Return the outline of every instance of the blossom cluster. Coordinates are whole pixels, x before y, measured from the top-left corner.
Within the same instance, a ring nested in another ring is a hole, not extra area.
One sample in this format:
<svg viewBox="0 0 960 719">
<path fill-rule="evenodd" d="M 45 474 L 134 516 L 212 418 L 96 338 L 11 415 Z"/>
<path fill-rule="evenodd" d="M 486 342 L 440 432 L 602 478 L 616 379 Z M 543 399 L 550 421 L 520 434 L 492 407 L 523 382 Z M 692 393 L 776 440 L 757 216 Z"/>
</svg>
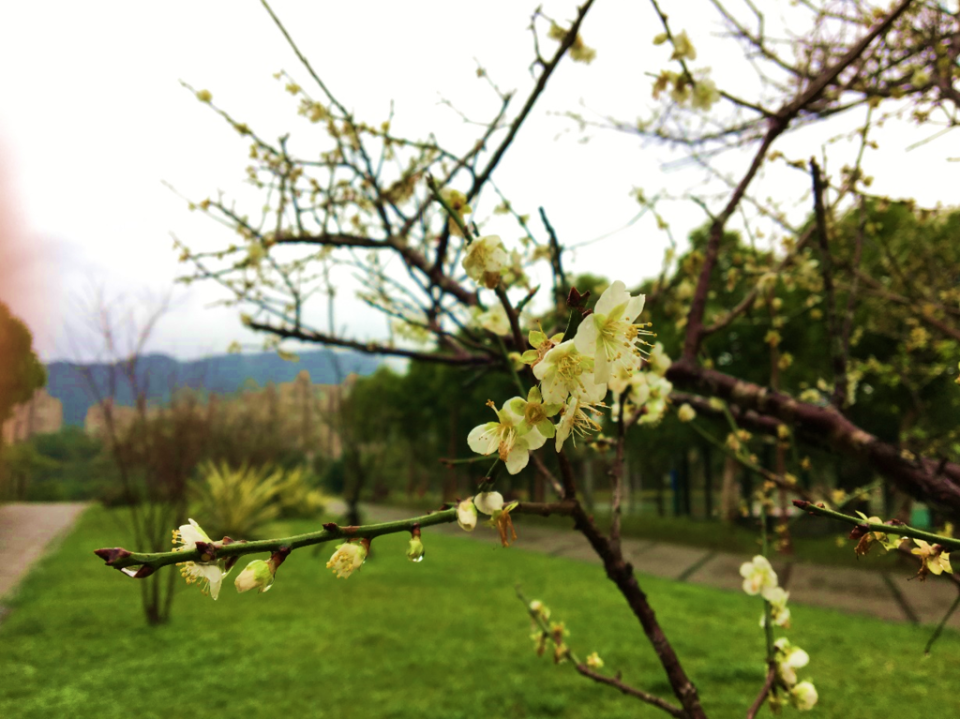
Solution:
<svg viewBox="0 0 960 719">
<path fill-rule="evenodd" d="M 214 600 L 218 598 L 223 580 L 230 572 L 236 557 L 226 560 L 215 556 L 217 549 L 230 540 L 214 542 L 194 519 L 190 519 L 188 523 L 173 531 L 174 551 L 185 552 L 209 548 L 209 559 L 202 553 L 199 561 L 179 562 L 181 574 L 190 585 L 197 584 L 204 594 L 209 594 Z M 267 592 L 273 585 L 278 567 L 291 551 L 284 547 L 274 553 L 268 560 L 258 559 L 251 561 L 235 580 L 235 587 L 240 594 L 255 589 L 262 593 Z M 366 559 L 369 549 L 369 539 L 358 539 L 339 544 L 326 565 L 338 578 L 346 578 L 361 567 Z M 413 562 L 420 562 L 425 554 L 418 527 L 414 531 L 406 556 Z"/>
<path fill-rule="evenodd" d="M 756 555 L 752 561 L 741 564 L 740 571 L 743 582 L 743 590 L 750 596 L 762 595 L 769 610 L 769 616 L 772 624 L 785 628 L 790 627 L 790 611 L 786 604 L 790 594 L 778 585 L 778 577 L 769 561 L 764 556 Z M 817 703 L 818 695 L 814 685 L 809 681 L 798 682 L 796 670 L 806 666 L 809 662 L 809 655 L 798 647 L 792 646 L 786 638 L 780 638 L 773 643 L 774 655 L 778 685 L 786 690 L 790 703 L 800 710 L 809 710 Z M 767 619 L 767 610 L 760 618 L 760 626 L 765 628 Z"/>
<path fill-rule="evenodd" d="M 530 367 L 540 384 L 529 391 L 526 397 L 509 398 L 499 409 L 492 401 L 488 402 L 498 419 L 476 427 L 467 435 L 470 449 L 482 455 L 498 454 L 510 474 L 516 474 L 528 464 L 530 452 L 541 447 L 551 438 L 558 453 L 568 438 L 599 431 L 602 427 L 598 421 L 608 390 L 634 407 L 644 408 L 640 423 L 657 422 L 665 412 L 672 385 L 663 377 L 671 362 L 660 345 L 650 345 L 642 339 L 647 333 L 644 325 L 636 322 L 644 306 L 644 295 L 630 295 L 622 281 L 616 281 L 603 292 L 592 312 L 584 318 L 572 339 L 565 339 L 563 333 L 550 336 L 541 331 L 531 331 L 527 337 L 531 346 L 519 359 Z M 473 241 L 463 262 L 468 274 L 482 284 L 486 284 L 503 269 L 500 240 L 492 236 Z M 491 310 L 484 315 L 490 329 L 505 331 L 507 318 Z M 641 371 L 646 356 L 647 371 Z"/>
<path fill-rule="evenodd" d="M 950 553 L 945 551 L 941 544 L 930 544 L 922 539 L 914 538 L 915 547 L 911 551 L 921 562 L 917 576 L 922 582 L 930 573 L 938 576 L 945 572 L 952 575 L 953 571 L 950 560 Z M 853 539 L 859 539 L 854 551 L 858 557 L 867 554 L 874 545 L 878 544 L 886 551 L 897 549 L 907 537 L 894 536 L 893 540 L 886 532 L 870 530 L 866 527 L 856 526 L 849 536 Z M 865 522 L 876 524 L 885 524 L 880 518 L 875 516 L 867 517 L 863 512 L 857 511 L 857 515 Z M 892 526 L 898 520 L 891 520 L 886 523 Z"/>
<path fill-rule="evenodd" d="M 544 656 L 548 641 L 552 643 L 554 648 L 553 657 L 556 664 L 564 663 L 569 659 L 578 662 L 565 641 L 565 637 L 570 635 L 563 621 L 550 621 L 551 611 L 541 600 L 534 600 L 529 603 L 528 612 L 531 618 L 532 630 L 530 637 L 533 642 L 537 656 Z M 596 651 L 586 657 L 584 664 L 591 669 L 601 669 L 605 664 Z"/>
</svg>

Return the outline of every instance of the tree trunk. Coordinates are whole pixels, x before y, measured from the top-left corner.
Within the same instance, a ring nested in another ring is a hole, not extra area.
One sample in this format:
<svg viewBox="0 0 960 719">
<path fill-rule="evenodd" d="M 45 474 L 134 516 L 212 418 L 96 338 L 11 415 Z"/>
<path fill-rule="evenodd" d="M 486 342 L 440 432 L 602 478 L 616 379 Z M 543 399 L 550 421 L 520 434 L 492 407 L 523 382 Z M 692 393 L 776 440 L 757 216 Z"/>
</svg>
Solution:
<svg viewBox="0 0 960 719">
<path fill-rule="evenodd" d="M 739 518 L 740 494 L 739 481 L 737 481 L 738 463 L 733 457 L 727 457 L 724 463 L 720 507 L 721 516 L 725 521 L 732 522 Z"/>
</svg>

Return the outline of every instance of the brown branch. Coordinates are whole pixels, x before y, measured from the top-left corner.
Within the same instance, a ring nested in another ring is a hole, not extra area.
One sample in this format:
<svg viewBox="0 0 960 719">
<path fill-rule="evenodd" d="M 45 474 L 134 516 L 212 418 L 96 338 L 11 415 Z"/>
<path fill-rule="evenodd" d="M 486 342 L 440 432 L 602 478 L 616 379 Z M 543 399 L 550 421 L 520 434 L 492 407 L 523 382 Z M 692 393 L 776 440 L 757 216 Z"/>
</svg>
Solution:
<svg viewBox="0 0 960 719">
<path fill-rule="evenodd" d="M 504 288 L 502 283 L 498 283 L 495 289 L 496 295 L 504 310 L 511 328 L 511 337 L 517 351 L 522 352 L 524 348 L 525 344 L 522 331 L 519 322 L 518 313 L 510 301 Z"/>
<path fill-rule="evenodd" d="M 854 279 L 864 282 L 870 288 L 866 291 L 872 295 L 909 307 L 915 308 L 927 302 L 912 299 L 885 288 L 879 281 L 860 271 L 854 270 Z M 960 329 L 953 327 L 925 312 L 921 311 L 913 313 L 916 318 L 950 338 L 960 342 Z"/>
<path fill-rule="evenodd" d="M 494 152 L 493 156 L 485 167 L 475 178 L 472 186 L 467 195 L 468 200 L 473 198 L 487 181 L 518 133 L 519 129 L 530 113 L 537 100 L 543 92 L 550 77 L 558 65 L 563 56 L 576 40 L 581 24 L 594 1 L 588 0 L 578 10 L 576 18 L 551 60 L 545 64 L 534 88 L 520 112 L 511 124 L 507 135 Z"/>
<path fill-rule="evenodd" d="M 609 473 L 613 484 L 612 523 L 610 533 L 610 542 L 619 549 L 620 543 L 621 518 L 624 454 L 626 431 L 626 425 L 624 416 L 625 404 L 625 395 L 621 394 L 619 398 L 619 415 L 617 425 L 618 429 L 615 459 Z"/>
<path fill-rule="evenodd" d="M 768 119 L 768 129 L 746 173 L 737 185 L 723 210 L 712 223 L 703 265 L 688 317 L 683 352 L 683 359 L 692 360 L 697 356 L 703 335 L 703 321 L 709 289 L 709 282 L 718 258 L 720 245 L 726 223 L 735 210 L 762 164 L 768 150 L 776 138 L 786 130 L 793 119 L 809 104 L 818 98 L 826 87 L 864 51 L 874 39 L 888 30 L 891 25 L 911 4 L 912 0 L 901 0 L 900 4 L 846 53 L 831 67 L 825 70 L 794 100 L 780 108 L 775 117 Z"/>
<path fill-rule="evenodd" d="M 576 508 L 576 502 L 569 500 L 563 500 L 551 503 L 519 502 L 516 508 L 512 511 L 516 513 L 536 515 L 544 517 L 548 517 L 552 515 L 557 515 L 568 516 L 573 514 Z"/>
<path fill-rule="evenodd" d="M 832 407 L 823 407 L 799 401 L 791 396 L 709 369 L 696 366 L 693 362 L 679 360 L 670 367 L 667 376 L 676 386 L 695 390 L 705 395 L 718 397 L 738 406 L 743 410 L 751 410 L 776 418 L 807 436 L 821 437 L 832 450 L 864 460 L 899 488 L 914 497 L 935 505 L 953 517 L 960 517 L 960 464 L 901 455 L 900 449 L 859 428 Z"/>
<path fill-rule="evenodd" d="M 859 219 L 857 233 L 855 239 L 855 248 L 852 266 L 855 275 L 852 286 L 848 292 L 844 322 L 841 334 L 842 349 L 845 359 L 849 357 L 850 339 L 854 317 L 854 312 L 859 286 L 859 280 L 856 276 L 861 262 L 864 237 L 866 228 L 867 216 L 864 205 L 864 200 L 861 194 L 859 206 Z"/>
<path fill-rule="evenodd" d="M 478 293 L 469 291 L 447 276 L 442 269 L 432 265 L 419 251 L 407 245 L 403 238 L 391 237 L 381 240 L 344 234 L 323 234 L 321 235 L 304 235 L 283 237 L 276 240 L 276 244 L 305 244 L 340 247 L 366 247 L 376 249 L 389 249 L 399 254 L 408 265 L 419 270 L 430 280 L 433 285 L 454 296 L 467 306 L 476 306 Z"/>
<path fill-rule="evenodd" d="M 702 338 L 728 327 L 734 320 L 752 307 L 759 293 L 759 285 L 755 285 L 735 307 L 711 325 L 702 327 L 701 334 Z M 775 270 L 778 275 L 786 268 L 806 245 L 813 235 L 813 227 L 808 227 L 800 236 L 793 250 L 784 257 Z"/>
<path fill-rule="evenodd" d="M 618 588 L 639 621 L 666 673 L 669 683 L 684 709 L 688 719 L 706 719 L 706 715 L 700 704 L 696 688 L 687 676 L 676 654 L 657 621 L 655 613 L 638 583 L 631 565 L 624 560 L 619 544 L 612 543 L 603 536 L 578 501 L 572 514 L 575 521 L 575 528 L 583 534 L 602 561 L 608 577 Z M 562 450 L 558 455 L 566 499 L 575 499 L 576 489 L 572 466 Z"/>
<path fill-rule="evenodd" d="M 594 671 L 585 664 L 578 664 L 575 669 L 582 675 L 602 684 L 614 687 L 626 695 L 632 696 L 644 702 L 663 710 L 672 716 L 681 719 L 686 716 L 684 711 L 661 698 L 642 690 L 630 686 L 624 683 L 618 678 L 605 676 Z"/>
<path fill-rule="evenodd" d="M 501 361 L 495 357 L 464 353 L 457 355 L 436 354 L 392 347 L 372 342 L 367 343 L 339 338 L 332 335 L 309 330 L 273 325 L 250 320 L 246 325 L 253 330 L 266 332 L 284 338 L 295 339 L 307 342 L 354 349 L 369 354 L 377 354 L 404 357 L 421 361 L 460 366 L 491 365 Z"/>
<path fill-rule="evenodd" d="M 815 217 L 821 261 L 820 265 L 825 296 L 825 311 L 833 365 L 834 385 L 832 404 L 842 411 L 846 396 L 846 365 L 842 348 L 843 344 L 836 316 L 836 304 L 833 280 L 833 265 L 828 243 L 826 214 L 824 202 L 824 189 L 820 167 L 812 157 L 810 163 L 814 201 Z"/>
<path fill-rule="evenodd" d="M 766 678 L 761 690 L 746 714 L 746 719 L 754 719 L 764 703 L 773 687 L 776 676 L 776 667 L 772 663 L 767 672 Z"/>
</svg>

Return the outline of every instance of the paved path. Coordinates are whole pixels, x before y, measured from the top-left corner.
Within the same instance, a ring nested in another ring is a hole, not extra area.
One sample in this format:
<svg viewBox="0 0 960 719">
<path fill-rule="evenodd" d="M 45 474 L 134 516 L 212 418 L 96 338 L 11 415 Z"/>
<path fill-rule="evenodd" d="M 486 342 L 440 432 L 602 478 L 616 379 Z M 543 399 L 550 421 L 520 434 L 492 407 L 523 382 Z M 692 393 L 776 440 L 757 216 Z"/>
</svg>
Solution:
<svg viewBox="0 0 960 719">
<path fill-rule="evenodd" d="M 41 557 L 54 540 L 62 536 L 89 505 L 88 503 L 11 503 L 0 505 L 0 600 L 14 588 L 36 560 Z"/>
<path fill-rule="evenodd" d="M 910 570 L 886 572 L 774 561 L 773 565 L 783 587 L 789 591 L 791 603 L 813 605 L 853 613 L 870 615 L 886 620 L 919 623 L 939 623 L 956 598 L 958 592 L 951 581 L 931 576 L 926 582 L 908 581 Z M 623 553 L 638 572 L 738 592 L 742 591 L 739 566 L 751 557 L 639 539 L 623 538 Z M 519 539 L 515 546 L 519 551 L 531 551 L 599 564 L 599 559 L 582 535 L 535 526 L 524 526 L 522 517 L 516 522 Z M 424 532 L 440 532 L 498 544 L 496 532 L 480 529 L 467 534 L 454 524 L 425 528 Z M 411 516 L 411 511 L 395 507 L 367 506 L 365 510 L 374 521 L 389 521 Z M 947 625 L 960 630 L 960 610 L 950 618 Z"/>
</svg>

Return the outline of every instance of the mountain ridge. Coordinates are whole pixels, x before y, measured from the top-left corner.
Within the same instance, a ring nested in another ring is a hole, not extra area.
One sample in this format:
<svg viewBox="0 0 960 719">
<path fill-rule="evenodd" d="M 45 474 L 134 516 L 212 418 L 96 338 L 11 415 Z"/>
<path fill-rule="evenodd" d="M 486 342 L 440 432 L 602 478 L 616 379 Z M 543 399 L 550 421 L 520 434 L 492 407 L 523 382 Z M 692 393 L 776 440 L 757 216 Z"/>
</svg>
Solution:
<svg viewBox="0 0 960 719">
<path fill-rule="evenodd" d="M 380 358 L 352 351 L 336 352 L 328 349 L 299 353 L 299 362 L 284 361 L 276 353 L 236 354 L 215 355 L 197 360 L 182 361 L 162 353 L 153 353 L 141 356 L 138 361 L 135 376 L 138 385 L 144 387 L 148 402 L 168 401 L 173 392 L 184 386 L 219 394 L 232 394 L 255 382 L 257 386 L 292 381 L 301 371 L 306 370 L 314 384 L 337 384 L 350 374 L 369 375 L 382 363 Z M 61 401 L 63 408 L 63 424 L 82 426 L 89 408 L 98 402 L 96 392 L 105 397 L 112 395 L 109 389 L 115 363 L 80 363 L 57 361 L 46 365 L 48 376 L 46 390 L 49 395 Z M 115 396 L 116 405 L 134 406 L 135 395 L 121 368 L 118 369 Z M 88 371 L 96 386 L 95 391 L 83 369 Z"/>
</svg>

